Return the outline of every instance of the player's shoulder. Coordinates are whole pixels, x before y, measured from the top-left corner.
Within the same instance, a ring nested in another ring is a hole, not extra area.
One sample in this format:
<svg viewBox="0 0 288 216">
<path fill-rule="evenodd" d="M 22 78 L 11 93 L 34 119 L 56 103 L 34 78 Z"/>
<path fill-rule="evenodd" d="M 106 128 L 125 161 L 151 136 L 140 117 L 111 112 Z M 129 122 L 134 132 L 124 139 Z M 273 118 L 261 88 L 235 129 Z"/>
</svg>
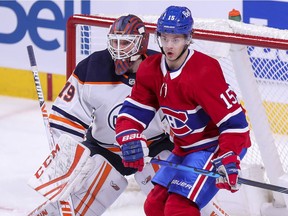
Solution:
<svg viewBox="0 0 288 216">
<path fill-rule="evenodd" d="M 152 66 L 156 64 L 160 64 L 162 55 L 163 54 L 155 51 L 154 51 L 155 53 L 151 55 L 147 56 L 147 58 L 143 61 L 143 65 L 146 67 Z"/>
<path fill-rule="evenodd" d="M 217 70 L 218 72 L 219 68 L 221 70 L 218 60 L 208 55 L 203 53 L 196 50 L 192 50 L 193 53 L 191 57 L 187 63 L 187 66 L 190 68 L 194 68 L 193 72 L 194 71 L 197 73 L 201 72 L 199 71 L 206 72 L 211 72 Z M 190 51 L 191 53 L 191 50 Z"/>
<path fill-rule="evenodd" d="M 161 73 L 161 69 L 160 69 L 162 53 L 158 53 L 147 57 L 144 61 L 142 61 L 138 69 L 137 74 L 138 79 L 149 80 L 152 78 L 150 77 L 155 77 L 156 75 Z"/>
<path fill-rule="evenodd" d="M 93 64 L 101 62 L 113 62 L 113 61 L 109 52 L 107 49 L 103 49 L 105 50 L 96 51 L 91 54 L 82 60 L 78 63 L 77 67 L 87 67 L 88 65 L 93 63 Z"/>
<path fill-rule="evenodd" d="M 222 70 L 218 60 L 201 52 L 197 51 L 194 50 L 194 52 L 192 56 L 188 62 L 187 63 L 187 67 L 189 75 L 193 74 L 193 76 L 191 76 L 196 83 L 201 83 L 206 80 L 207 81 L 208 80 L 215 81 L 216 77 L 222 76 Z"/>
<path fill-rule="evenodd" d="M 197 58 L 197 59 L 201 59 L 203 61 L 207 61 L 213 63 L 211 62 L 216 62 L 218 61 L 214 58 L 208 55 L 203 53 L 196 50 L 194 50 L 193 56 Z"/>
<path fill-rule="evenodd" d="M 204 70 L 206 70 L 208 68 L 212 69 L 216 69 L 217 67 L 217 71 L 219 69 L 220 65 L 217 59 L 214 58 L 208 55 L 198 51 L 194 50 L 193 57 L 192 56 L 193 61 L 192 62 L 193 65 L 197 65 Z"/>
<path fill-rule="evenodd" d="M 156 50 L 148 49 L 147 49 L 146 55 L 149 56 L 157 54 L 161 53 L 157 51 Z"/>
<path fill-rule="evenodd" d="M 90 55 L 78 63 L 75 69 L 74 74 L 81 82 L 105 82 L 116 81 L 117 77 L 114 72 L 115 68 L 114 67 L 114 63 L 108 50 L 106 48 L 105 50 L 97 51 L 94 52 Z"/>
<path fill-rule="evenodd" d="M 143 77 L 143 76 L 147 78 L 148 77 L 152 74 L 153 74 L 153 77 L 156 73 L 156 71 L 160 70 L 161 61 L 162 53 L 158 53 L 147 57 L 146 59 L 142 61 L 138 69 L 137 73 L 137 77 Z"/>
</svg>

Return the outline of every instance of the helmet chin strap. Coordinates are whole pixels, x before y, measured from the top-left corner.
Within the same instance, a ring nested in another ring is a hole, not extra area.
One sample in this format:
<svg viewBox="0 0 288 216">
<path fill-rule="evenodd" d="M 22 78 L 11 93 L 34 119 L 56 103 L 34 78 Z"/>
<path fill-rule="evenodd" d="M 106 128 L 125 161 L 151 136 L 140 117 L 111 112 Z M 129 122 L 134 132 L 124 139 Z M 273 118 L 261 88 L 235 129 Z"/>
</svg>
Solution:
<svg viewBox="0 0 288 216">
<path fill-rule="evenodd" d="M 172 61 L 177 61 L 185 52 L 188 48 L 190 46 L 186 44 L 179 56 L 174 60 Z"/>
</svg>

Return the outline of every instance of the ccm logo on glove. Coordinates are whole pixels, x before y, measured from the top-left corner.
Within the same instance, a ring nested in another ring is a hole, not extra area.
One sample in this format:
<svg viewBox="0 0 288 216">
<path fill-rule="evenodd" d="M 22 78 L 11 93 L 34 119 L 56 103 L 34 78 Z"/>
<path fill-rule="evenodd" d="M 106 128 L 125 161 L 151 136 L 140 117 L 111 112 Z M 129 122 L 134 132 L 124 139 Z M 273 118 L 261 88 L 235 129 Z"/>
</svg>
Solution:
<svg viewBox="0 0 288 216">
<path fill-rule="evenodd" d="M 44 171 L 50 164 L 54 158 L 55 158 L 57 154 L 60 150 L 60 148 L 58 144 L 56 144 L 56 145 L 53 150 L 52 150 L 50 155 L 47 157 L 43 163 L 36 172 L 35 175 L 35 176 L 37 179 L 40 178 Z"/>
</svg>

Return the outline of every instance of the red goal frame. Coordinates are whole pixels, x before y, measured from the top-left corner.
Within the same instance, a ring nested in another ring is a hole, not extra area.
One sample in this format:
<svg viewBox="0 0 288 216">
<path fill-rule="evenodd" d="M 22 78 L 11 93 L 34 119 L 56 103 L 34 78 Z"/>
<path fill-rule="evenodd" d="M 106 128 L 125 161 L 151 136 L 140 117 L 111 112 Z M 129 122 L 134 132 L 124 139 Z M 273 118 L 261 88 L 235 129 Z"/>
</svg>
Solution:
<svg viewBox="0 0 288 216">
<path fill-rule="evenodd" d="M 217 31 L 198 29 L 194 29 L 193 32 L 192 37 L 196 39 L 202 39 L 210 41 L 215 41 L 229 43 L 241 44 L 255 46 L 267 46 L 272 48 L 288 50 L 288 40 L 274 38 L 255 36 Z M 76 26 L 80 24 L 81 25 L 88 25 L 108 28 L 117 18 L 108 17 L 87 15 L 75 14 L 70 17 L 67 22 L 66 27 L 66 77 L 69 77 L 73 71 L 76 65 Z M 156 29 L 156 24 L 152 23 L 144 22 L 148 33 L 154 33 Z"/>
</svg>

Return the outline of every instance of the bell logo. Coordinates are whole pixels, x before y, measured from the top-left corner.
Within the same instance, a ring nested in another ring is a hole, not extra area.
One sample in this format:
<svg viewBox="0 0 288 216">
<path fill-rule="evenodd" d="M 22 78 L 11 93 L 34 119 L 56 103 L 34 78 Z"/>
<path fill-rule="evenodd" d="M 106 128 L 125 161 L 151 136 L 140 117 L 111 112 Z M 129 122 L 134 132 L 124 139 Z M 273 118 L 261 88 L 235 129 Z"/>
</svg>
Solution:
<svg viewBox="0 0 288 216">
<path fill-rule="evenodd" d="M 1 11 L 8 11 L 7 15 L 10 21 L 9 26 L 11 27 L 12 31 L 6 32 L 0 31 L 0 43 L 15 44 L 23 40 L 23 39 L 28 33 L 32 41 L 40 48 L 46 50 L 55 50 L 61 47 L 62 44 L 67 44 L 62 42 L 65 38 L 66 23 L 69 17 L 75 14 L 74 9 L 74 4 L 79 2 L 71 0 L 67 1 L 62 1 L 63 6 L 60 4 L 56 4 L 56 1 L 30 1 L 33 2 L 31 6 L 28 11 L 26 7 L 25 1 L 17 1 L 1 1 L 0 6 Z M 85 0 L 81 0 L 81 14 L 90 14 L 90 1 Z M 64 38 L 53 37 L 53 32 L 59 31 L 59 30 L 64 32 Z M 54 17 L 51 19 L 43 19 L 43 13 L 45 12 L 50 14 Z M 39 29 L 45 29 L 45 31 L 49 31 L 52 38 L 47 39 L 47 35 L 42 33 Z M 65 46 L 62 46 L 63 47 L 65 50 Z M 13 23 L 14 19 L 16 21 Z"/>
</svg>

